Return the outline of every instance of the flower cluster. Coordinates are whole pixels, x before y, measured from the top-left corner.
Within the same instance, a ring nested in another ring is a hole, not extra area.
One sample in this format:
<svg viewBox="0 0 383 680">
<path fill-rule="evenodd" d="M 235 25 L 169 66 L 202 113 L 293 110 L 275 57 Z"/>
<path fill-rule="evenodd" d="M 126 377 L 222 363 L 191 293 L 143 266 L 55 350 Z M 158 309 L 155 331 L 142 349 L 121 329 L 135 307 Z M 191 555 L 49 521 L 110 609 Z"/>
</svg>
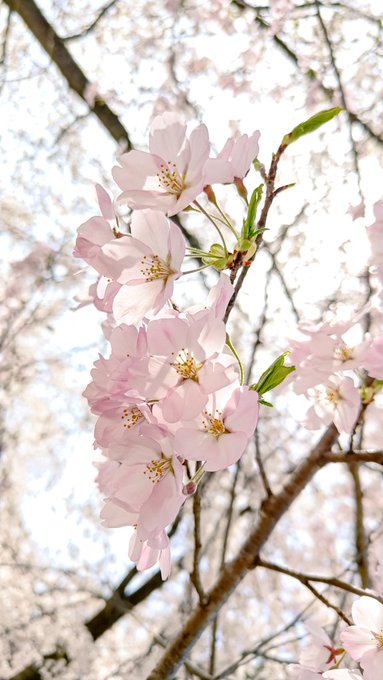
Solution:
<svg viewBox="0 0 383 680">
<path fill-rule="evenodd" d="M 218 284 L 211 290 L 205 305 L 180 312 L 170 302 L 175 282 L 180 276 L 185 253 L 185 245 L 181 230 L 169 217 L 189 205 L 206 185 L 214 181 L 233 182 L 244 177 L 257 153 L 258 134 L 229 140 L 218 158 L 209 160 L 210 146 L 206 127 L 202 124 L 187 137 L 186 126 L 172 113 L 155 118 L 150 133 L 150 152 L 132 151 L 121 156 L 119 167 L 114 168 L 114 177 L 123 192 L 117 200 L 134 208 L 128 235 L 120 231 L 112 201 L 102 187 L 97 187 L 100 214 L 80 225 L 74 255 L 80 257 L 99 274 L 98 282 L 91 290 L 96 307 L 110 314 L 109 338 L 111 350 L 109 358 L 100 357 L 92 369 L 92 381 L 85 391 L 92 413 L 96 415 L 95 445 L 101 449 L 104 460 L 99 466 L 97 482 L 106 500 L 101 517 L 107 527 L 133 526 L 134 530 L 129 548 L 129 556 L 142 571 L 159 561 L 163 578 L 169 576 L 171 560 L 167 527 L 172 524 L 187 497 L 194 492 L 204 472 L 224 469 L 239 459 L 257 425 L 259 402 L 257 391 L 241 384 L 237 361 L 228 349 L 223 315 L 233 292 L 229 277 L 221 273 Z"/>
<path fill-rule="evenodd" d="M 369 404 L 374 398 L 374 379 L 381 380 L 383 376 L 383 336 L 372 337 L 363 333 L 361 323 L 353 323 L 334 324 L 324 323 L 314 326 L 301 324 L 300 330 L 305 339 L 292 342 L 292 351 L 290 357 L 296 368 L 294 375 L 294 391 L 298 394 L 304 394 L 312 404 L 307 413 L 305 424 L 308 429 L 315 429 L 333 422 L 340 433 L 351 433 L 358 419 L 362 404 Z M 369 379 L 363 383 L 360 379 L 363 371 Z"/>
<path fill-rule="evenodd" d="M 325 631 L 313 622 L 305 623 L 310 636 L 310 643 L 299 659 L 299 665 L 290 666 L 292 676 L 298 680 L 317 680 L 322 677 L 331 680 L 377 680 L 383 676 L 383 604 L 372 596 L 362 596 L 352 605 L 352 614 L 354 625 L 347 626 L 340 634 L 340 644 L 335 646 Z M 361 665 L 362 672 L 352 669 L 340 668 L 346 654 Z"/>
</svg>

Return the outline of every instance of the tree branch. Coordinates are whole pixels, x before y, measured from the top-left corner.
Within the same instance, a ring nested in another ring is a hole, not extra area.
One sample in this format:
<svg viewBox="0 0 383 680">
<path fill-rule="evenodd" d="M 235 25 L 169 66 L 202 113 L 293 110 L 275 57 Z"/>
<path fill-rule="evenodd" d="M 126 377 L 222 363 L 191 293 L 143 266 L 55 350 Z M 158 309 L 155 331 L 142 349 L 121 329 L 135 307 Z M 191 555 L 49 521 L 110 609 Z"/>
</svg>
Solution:
<svg viewBox="0 0 383 680">
<path fill-rule="evenodd" d="M 308 456 L 298 467 L 289 480 L 278 494 L 266 499 L 262 507 L 260 517 L 255 528 L 248 538 L 235 558 L 226 565 L 216 583 L 208 593 L 208 604 L 204 607 L 197 607 L 146 680 L 161 680 L 173 677 L 176 672 L 196 642 L 211 620 L 221 608 L 250 569 L 254 568 L 261 549 L 282 517 L 319 469 L 326 463 L 322 455 L 334 444 L 338 437 L 338 432 L 333 424 L 326 431 Z"/>
<path fill-rule="evenodd" d="M 4 0 L 12 12 L 17 12 L 43 48 L 62 73 L 70 88 L 76 92 L 88 106 L 87 95 L 91 83 L 72 57 L 64 43 L 63 39 L 59 37 L 33 0 Z M 127 131 L 117 116 L 102 99 L 96 97 L 94 105 L 90 108 L 115 141 L 119 144 L 124 143 L 127 149 L 131 149 L 132 145 Z"/>
</svg>

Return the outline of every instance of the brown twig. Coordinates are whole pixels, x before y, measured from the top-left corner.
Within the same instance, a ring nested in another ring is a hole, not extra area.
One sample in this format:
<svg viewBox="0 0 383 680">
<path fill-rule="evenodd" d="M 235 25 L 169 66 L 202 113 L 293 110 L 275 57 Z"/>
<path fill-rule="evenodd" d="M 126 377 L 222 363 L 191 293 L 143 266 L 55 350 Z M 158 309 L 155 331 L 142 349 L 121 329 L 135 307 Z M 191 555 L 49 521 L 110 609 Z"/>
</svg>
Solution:
<svg viewBox="0 0 383 680">
<path fill-rule="evenodd" d="M 261 567 L 283 574 L 290 576 L 297 579 L 303 579 L 312 582 L 322 583 L 354 594 L 360 596 L 367 596 L 377 600 L 383 604 L 383 597 L 378 594 L 371 591 L 366 592 L 363 588 L 359 588 L 337 578 L 331 577 L 327 577 L 303 573 L 286 567 L 269 562 L 260 558 L 256 564 Z"/>
<path fill-rule="evenodd" d="M 200 490 L 198 485 L 193 497 L 194 534 L 194 544 L 193 565 L 193 569 L 190 578 L 198 594 L 200 605 L 203 607 L 206 603 L 206 596 L 201 581 L 199 567 L 199 562 L 202 543 L 201 545 L 200 526 L 201 511 L 200 494 Z"/>
<path fill-rule="evenodd" d="M 258 429 L 256 429 L 254 434 L 255 450 L 255 454 L 261 478 L 267 497 L 273 496 L 270 484 L 267 477 L 263 463 L 260 450 L 259 441 Z"/>
<path fill-rule="evenodd" d="M 271 162 L 268 173 L 264 173 L 264 177 L 266 186 L 266 193 L 264 202 L 260 217 L 257 224 L 257 229 L 262 229 L 265 227 L 269 211 L 275 196 L 274 190 L 278 166 L 281 157 L 287 147 L 286 143 L 280 145 L 276 153 L 273 153 Z M 239 269 L 241 270 L 235 286 L 234 292 L 228 304 L 224 318 L 224 322 L 226 323 L 239 293 L 251 264 L 255 259 L 256 251 L 249 262 L 243 265 L 243 258 L 242 253 L 238 253 L 237 257 L 233 264 L 230 279 L 233 284 Z M 255 243 L 258 249 L 262 241 L 262 231 L 256 238 Z"/>
<path fill-rule="evenodd" d="M 238 461 L 236 467 L 235 473 L 231 487 L 229 504 L 227 512 L 227 518 L 223 541 L 221 554 L 220 567 L 220 572 L 223 568 L 226 560 L 226 553 L 232 519 L 235 496 L 235 492 L 240 469 L 240 461 Z M 218 626 L 218 614 L 213 619 L 210 657 L 209 664 L 209 670 L 210 674 L 214 674 L 215 668 L 216 642 L 216 638 Z"/>
</svg>

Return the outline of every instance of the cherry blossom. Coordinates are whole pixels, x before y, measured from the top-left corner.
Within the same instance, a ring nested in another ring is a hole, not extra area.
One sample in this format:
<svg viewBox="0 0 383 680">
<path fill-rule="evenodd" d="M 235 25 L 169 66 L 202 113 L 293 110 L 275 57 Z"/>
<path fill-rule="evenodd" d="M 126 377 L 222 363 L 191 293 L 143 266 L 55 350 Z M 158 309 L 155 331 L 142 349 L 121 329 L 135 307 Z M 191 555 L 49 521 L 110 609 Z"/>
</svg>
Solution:
<svg viewBox="0 0 383 680">
<path fill-rule="evenodd" d="M 142 571 L 148 569 L 158 563 L 160 567 L 162 580 L 166 580 L 169 576 L 171 571 L 171 559 L 170 542 L 166 532 L 163 530 L 157 534 L 152 536 L 148 539 L 144 540 L 139 537 L 138 530 L 133 534 L 130 541 L 128 554 L 131 560 L 136 562 L 136 567 L 138 571 Z"/>
<path fill-rule="evenodd" d="M 188 137 L 186 133 L 186 125 L 178 114 L 167 112 L 154 118 L 150 129 L 149 152 L 134 150 L 124 154 L 119 158 L 120 166 L 113 167 L 113 177 L 122 191 L 118 199 L 120 203 L 126 203 L 134 209 L 153 208 L 160 210 L 171 216 L 187 207 L 197 196 L 208 182 L 204 179 L 204 166 L 210 153 L 210 144 L 206 125 L 200 125 L 193 130 Z"/>
<path fill-rule="evenodd" d="M 370 347 L 370 350 L 364 362 L 364 368 L 366 369 L 370 376 L 380 380 L 383 379 L 383 335 L 382 335 L 374 339 Z"/>
<path fill-rule="evenodd" d="M 379 280 L 383 281 L 383 202 L 382 200 L 375 203 L 374 208 L 375 222 L 367 227 L 367 234 L 370 242 L 371 250 L 371 256 L 370 261 L 376 271 Z"/>
<path fill-rule="evenodd" d="M 351 433 L 357 420 L 361 404 L 361 397 L 351 378 L 334 375 L 329 379 L 325 385 L 320 385 L 315 388 L 308 389 L 308 394 L 309 398 L 314 399 L 315 403 L 309 410 L 306 417 L 305 424 L 308 429 L 317 429 L 323 425 L 327 425 L 333 422 L 340 433 Z"/>
<path fill-rule="evenodd" d="M 233 386 L 224 388 L 210 395 L 204 410 L 197 419 L 187 423 L 185 427 L 178 430 L 175 436 L 175 446 L 178 452 L 190 460 L 206 461 L 205 470 L 212 471 L 226 468 L 240 458 L 247 444 L 249 438 L 254 431 L 257 424 L 259 409 L 258 394 L 246 387 L 237 387 Z"/>
<path fill-rule="evenodd" d="M 189 420 L 197 416 L 205 406 L 209 394 L 231 383 L 236 378 L 233 358 L 221 354 L 226 337 L 224 323 L 215 317 L 213 313 L 192 316 L 154 320 L 148 325 L 148 346 L 152 356 L 149 362 L 149 371 L 140 389 L 152 392 L 152 398 L 163 398 L 162 411 L 165 418 L 169 423 L 183 420 Z M 136 386 L 139 390 L 139 381 Z"/>
<path fill-rule="evenodd" d="M 183 491 L 183 466 L 174 453 L 172 438 L 161 429 L 151 426 L 148 431 L 151 436 L 142 436 L 132 441 L 129 447 L 116 445 L 102 452 L 109 458 L 100 465 L 97 480 L 101 493 L 107 496 L 106 506 L 100 515 L 107 526 L 120 526 L 129 525 L 136 526 L 140 541 L 148 541 L 148 547 L 155 547 L 153 541 L 175 518 L 186 497 Z"/>
<path fill-rule="evenodd" d="M 144 210 L 133 213 L 131 225 L 131 236 L 116 239 L 104 245 L 102 249 L 106 257 L 110 258 L 109 277 L 123 285 L 116 293 L 113 304 L 113 312 L 117 322 L 134 323 L 140 322 L 147 312 L 155 313 L 163 307 L 172 294 L 175 279 L 180 276 L 180 268 L 185 254 L 185 244 L 181 231 L 177 225 L 167 219 L 161 212 L 150 210 Z"/>
<path fill-rule="evenodd" d="M 330 668 L 336 664 L 337 656 L 343 652 L 341 648 L 336 648 L 325 630 L 318 625 L 312 620 L 307 620 L 305 625 L 310 635 L 310 645 L 300 654 L 299 663 L 306 668 L 318 672 L 322 672 Z"/>
<path fill-rule="evenodd" d="M 375 680 L 383 675 L 383 604 L 372 598 L 363 596 L 352 605 L 352 616 L 355 625 L 350 626 L 342 632 L 341 637 L 343 644 L 345 648 L 352 658 L 359 662 L 364 672 L 364 676 L 365 680 Z"/>
<path fill-rule="evenodd" d="M 206 176 L 209 184 L 217 182 L 227 183 L 232 182 L 236 179 L 243 179 L 248 173 L 252 163 L 257 156 L 259 150 L 258 141 L 260 136 L 260 132 L 256 130 L 250 137 L 246 134 L 229 138 L 216 159 L 209 159 L 206 164 L 205 168 Z"/>
</svg>

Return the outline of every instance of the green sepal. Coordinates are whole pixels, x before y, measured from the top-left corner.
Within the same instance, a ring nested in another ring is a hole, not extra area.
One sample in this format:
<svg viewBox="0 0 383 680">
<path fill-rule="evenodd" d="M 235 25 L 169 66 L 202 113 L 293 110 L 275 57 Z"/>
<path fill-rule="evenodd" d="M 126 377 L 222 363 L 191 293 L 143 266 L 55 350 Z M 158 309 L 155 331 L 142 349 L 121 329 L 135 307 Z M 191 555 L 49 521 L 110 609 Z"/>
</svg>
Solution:
<svg viewBox="0 0 383 680">
<path fill-rule="evenodd" d="M 207 253 L 201 258 L 204 263 L 205 264 L 213 266 L 216 270 L 220 271 L 226 268 L 229 259 L 229 255 L 225 251 L 222 245 L 218 243 L 214 243 L 210 248 L 209 253 Z"/>
<path fill-rule="evenodd" d="M 242 237 L 245 239 L 250 239 L 254 237 L 255 230 L 254 229 L 256 218 L 258 206 L 262 199 L 263 189 L 263 183 L 257 187 L 253 190 L 249 204 L 248 213 L 242 229 Z"/>
<path fill-rule="evenodd" d="M 256 384 L 252 385 L 249 389 L 255 390 L 261 395 L 273 389 L 283 382 L 288 375 L 295 370 L 295 366 L 285 366 L 284 361 L 285 357 L 291 352 L 287 351 L 275 360 L 264 372 Z"/>
<path fill-rule="evenodd" d="M 290 132 L 285 135 L 282 141 L 282 145 L 286 146 L 298 140 L 299 138 L 316 130 L 324 124 L 331 120 L 345 109 L 338 107 L 327 109 L 316 114 L 297 126 Z"/>
<path fill-rule="evenodd" d="M 260 404 L 273 408 L 273 404 L 263 399 L 261 399 L 259 400 L 259 404 Z"/>
</svg>

